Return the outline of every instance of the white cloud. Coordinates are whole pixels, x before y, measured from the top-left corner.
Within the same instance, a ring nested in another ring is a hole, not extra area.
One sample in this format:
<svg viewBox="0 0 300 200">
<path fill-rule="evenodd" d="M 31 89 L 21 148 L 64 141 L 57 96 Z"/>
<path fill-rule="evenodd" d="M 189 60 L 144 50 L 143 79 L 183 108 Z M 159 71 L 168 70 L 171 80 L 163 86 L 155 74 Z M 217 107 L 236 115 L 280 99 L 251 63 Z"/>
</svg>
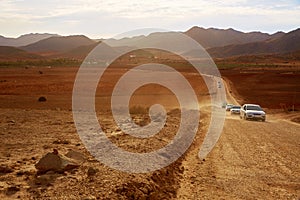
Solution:
<svg viewBox="0 0 300 200">
<path fill-rule="evenodd" d="M 242 30 L 261 30 L 265 31 L 284 30 L 289 30 L 297 27 L 300 23 L 300 5 L 299 1 L 293 0 L 279 0 L 275 3 L 271 0 L 262 1 L 258 0 L 184 0 L 163 1 L 159 0 L 108 0 L 46 0 L 42 1 L 38 0 L 28 0 L 24 1 L 16 0 L 2 0 L 0 10 L 0 27 L 7 27 L 1 30 L 0 35 L 15 36 L 30 31 L 43 32 L 48 31 L 63 34 L 71 34 L 79 32 L 91 36 L 104 36 L 143 27 L 153 27 L 164 28 L 174 30 L 186 29 L 193 25 L 215 27 L 233 27 Z"/>
</svg>

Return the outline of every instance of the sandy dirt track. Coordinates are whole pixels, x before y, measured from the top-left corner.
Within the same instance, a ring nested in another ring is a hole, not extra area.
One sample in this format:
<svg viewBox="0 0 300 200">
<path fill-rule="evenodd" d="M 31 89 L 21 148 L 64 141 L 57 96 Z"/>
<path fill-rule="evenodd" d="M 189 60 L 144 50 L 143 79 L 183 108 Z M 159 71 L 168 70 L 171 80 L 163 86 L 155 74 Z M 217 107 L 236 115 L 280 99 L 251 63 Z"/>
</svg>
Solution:
<svg viewBox="0 0 300 200">
<path fill-rule="evenodd" d="M 193 155 L 186 157 L 182 164 L 186 167 L 183 175 L 184 179 L 178 192 L 179 199 L 280 199 L 298 199 L 300 194 L 299 143 L 300 126 L 291 124 L 287 122 L 269 119 L 267 123 L 240 120 L 237 116 L 228 116 L 225 125 L 224 130 L 219 141 L 212 152 L 205 161 L 200 161 L 195 157 L 197 149 L 191 151 Z"/>
<path fill-rule="evenodd" d="M 191 153 L 187 155 L 182 163 L 185 167 L 183 178 L 177 197 L 180 199 L 300 199 L 300 169 L 299 165 L 300 161 L 299 155 L 300 151 L 300 125 L 283 120 L 284 116 L 269 115 L 266 123 L 254 121 L 241 120 L 238 115 L 231 115 L 227 113 L 224 129 L 219 141 L 213 150 L 205 160 L 201 161 L 195 156 L 198 150 L 196 145 L 191 148 Z M 229 91 L 236 91 L 233 85 L 225 81 L 224 82 L 226 86 L 227 99 L 228 103 L 239 104 L 235 98 L 240 96 L 236 93 L 230 93 Z"/>
</svg>

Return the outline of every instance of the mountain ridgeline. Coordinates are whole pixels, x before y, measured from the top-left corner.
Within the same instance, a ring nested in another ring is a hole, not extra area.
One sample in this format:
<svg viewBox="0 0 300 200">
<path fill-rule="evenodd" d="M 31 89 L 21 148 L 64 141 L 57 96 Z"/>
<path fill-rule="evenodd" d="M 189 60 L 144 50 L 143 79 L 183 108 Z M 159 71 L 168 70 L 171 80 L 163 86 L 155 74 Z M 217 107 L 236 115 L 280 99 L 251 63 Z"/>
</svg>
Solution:
<svg viewBox="0 0 300 200">
<path fill-rule="evenodd" d="M 257 32 L 244 33 L 233 29 L 218 29 L 212 28 L 206 29 L 198 27 L 192 27 L 192 28 L 183 33 L 191 37 L 204 47 L 213 58 L 224 58 L 254 55 L 268 55 L 272 54 L 276 55 L 283 54 L 298 54 L 300 51 L 300 28 L 287 33 L 279 32 L 272 34 Z M 98 45 L 101 41 L 91 39 L 83 35 L 61 36 L 54 34 L 29 34 L 14 38 L 6 38 L 0 35 L 0 60 L 11 60 L 15 59 L 20 60 L 48 58 L 63 58 L 83 60 L 90 51 Z M 147 36 L 139 36 L 131 38 L 124 38 L 119 40 L 117 44 L 126 44 L 129 40 L 132 45 L 136 42 L 141 42 L 145 44 L 154 44 L 158 42 L 154 40 L 154 35 L 162 39 L 170 36 L 171 33 L 161 32 L 159 33 L 153 33 Z M 121 46 L 112 47 L 111 51 L 118 51 L 123 48 L 129 48 L 131 47 Z M 110 44 L 114 44 L 114 40 L 110 39 Z"/>
</svg>

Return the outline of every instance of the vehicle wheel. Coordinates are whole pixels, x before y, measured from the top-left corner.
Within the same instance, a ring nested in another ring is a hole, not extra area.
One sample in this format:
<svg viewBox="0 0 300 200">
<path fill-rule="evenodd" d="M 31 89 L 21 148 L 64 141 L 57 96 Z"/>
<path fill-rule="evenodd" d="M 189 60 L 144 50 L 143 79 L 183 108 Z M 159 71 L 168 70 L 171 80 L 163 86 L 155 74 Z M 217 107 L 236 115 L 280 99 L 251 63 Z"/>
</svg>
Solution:
<svg viewBox="0 0 300 200">
<path fill-rule="evenodd" d="M 262 119 L 262 122 L 265 122 L 266 120 L 267 119 Z"/>
</svg>

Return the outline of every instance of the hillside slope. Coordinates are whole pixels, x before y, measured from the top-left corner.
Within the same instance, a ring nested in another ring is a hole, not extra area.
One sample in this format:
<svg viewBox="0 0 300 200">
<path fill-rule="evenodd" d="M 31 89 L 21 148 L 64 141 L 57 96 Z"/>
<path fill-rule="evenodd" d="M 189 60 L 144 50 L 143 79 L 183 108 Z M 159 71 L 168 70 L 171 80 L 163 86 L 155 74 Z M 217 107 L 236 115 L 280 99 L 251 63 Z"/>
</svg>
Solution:
<svg viewBox="0 0 300 200">
<path fill-rule="evenodd" d="M 78 35 L 74 36 L 56 37 L 54 37 L 48 38 L 29 45 L 20 48 L 29 52 L 37 52 L 35 53 L 47 52 L 60 53 L 69 51 L 80 46 L 89 45 L 95 44 L 96 42 L 83 35 Z"/>
<path fill-rule="evenodd" d="M 31 33 L 29 34 L 21 35 L 20 37 L 16 38 L 9 38 L 2 36 L 0 36 L 0 46 L 11 46 L 15 47 L 24 46 L 37 42 L 41 40 L 56 36 L 60 36 L 56 34 L 42 33 Z"/>
<path fill-rule="evenodd" d="M 5 46 L 0 46 L 0 60 L 5 61 L 25 60 L 37 59 L 41 59 L 44 57 L 31 53 L 29 53 L 23 50 L 19 49 L 15 47 Z"/>
</svg>

